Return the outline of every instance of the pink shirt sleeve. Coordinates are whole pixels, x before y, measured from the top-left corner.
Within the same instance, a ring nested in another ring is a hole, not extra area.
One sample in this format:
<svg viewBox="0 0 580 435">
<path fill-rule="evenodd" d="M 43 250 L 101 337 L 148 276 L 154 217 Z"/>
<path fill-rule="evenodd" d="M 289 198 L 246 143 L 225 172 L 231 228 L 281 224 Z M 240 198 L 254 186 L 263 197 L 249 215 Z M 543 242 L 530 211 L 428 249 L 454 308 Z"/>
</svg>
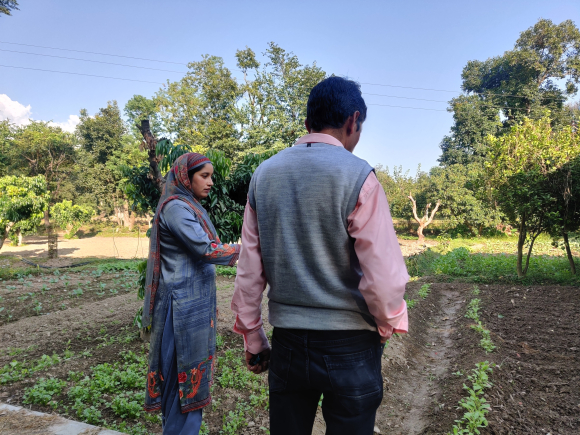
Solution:
<svg viewBox="0 0 580 435">
<path fill-rule="evenodd" d="M 236 320 L 234 326 L 234 332 L 244 335 L 244 348 L 252 354 L 257 354 L 270 347 L 264 331 L 261 310 L 262 295 L 266 285 L 266 279 L 263 267 L 258 229 L 257 215 L 248 202 L 245 207 L 241 249 L 237 269 L 234 294 L 232 299 L 231 308 L 236 315 Z"/>
<path fill-rule="evenodd" d="M 405 287 L 409 277 L 394 229 L 386 196 L 375 174 L 371 172 L 362 187 L 356 207 L 348 218 L 348 232 L 355 240 L 354 246 L 363 274 L 359 285 L 359 289 L 366 302 L 370 312 L 374 316 L 380 335 L 389 338 L 393 332 L 408 332 L 408 326 L 407 307 L 404 299 Z"/>
</svg>

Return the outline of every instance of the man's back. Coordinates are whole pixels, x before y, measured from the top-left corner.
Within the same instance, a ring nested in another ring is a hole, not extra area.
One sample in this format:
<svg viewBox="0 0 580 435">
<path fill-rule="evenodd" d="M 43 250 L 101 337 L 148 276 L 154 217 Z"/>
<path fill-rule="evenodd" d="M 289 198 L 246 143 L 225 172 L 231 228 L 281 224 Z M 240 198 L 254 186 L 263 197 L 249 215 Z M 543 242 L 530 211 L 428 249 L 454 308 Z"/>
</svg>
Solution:
<svg viewBox="0 0 580 435">
<path fill-rule="evenodd" d="M 257 214 L 265 273 L 270 287 L 268 297 L 272 324 L 277 327 L 331 330 L 350 329 L 375 329 L 376 325 L 358 288 L 362 274 L 354 250 L 354 243 L 348 232 L 348 217 L 355 208 L 361 188 L 372 169 L 368 163 L 339 146 L 321 143 L 295 145 L 264 162 L 257 170 L 250 185 L 249 202 Z"/>
<path fill-rule="evenodd" d="M 234 331 L 243 335 L 247 368 L 257 374 L 269 368 L 270 432 L 274 435 L 310 435 L 320 398 L 328 435 L 372 435 L 376 411 L 383 397 L 381 357 L 385 342 L 393 332 L 407 332 L 407 308 L 403 297 L 408 276 L 393 226 L 385 194 L 369 164 L 351 154 L 359 141 L 367 109 L 358 84 L 339 77 L 328 77 L 312 89 L 308 102 L 305 126 L 309 133 L 296 141 L 295 145 L 264 162 L 256 171 L 250 184 L 242 232 L 242 245 L 231 307 L 236 314 Z M 262 293 L 268 283 L 271 288 L 269 295 L 269 320 L 274 327 L 271 350 L 262 325 L 261 308 Z"/>
</svg>

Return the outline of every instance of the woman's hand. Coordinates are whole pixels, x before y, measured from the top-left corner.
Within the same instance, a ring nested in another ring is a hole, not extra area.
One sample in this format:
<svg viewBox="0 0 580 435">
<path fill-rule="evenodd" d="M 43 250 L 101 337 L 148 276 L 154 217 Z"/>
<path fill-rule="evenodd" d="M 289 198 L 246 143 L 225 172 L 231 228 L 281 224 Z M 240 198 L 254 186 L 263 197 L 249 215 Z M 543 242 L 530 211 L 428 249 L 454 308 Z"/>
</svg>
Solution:
<svg viewBox="0 0 580 435">
<path fill-rule="evenodd" d="M 269 366 L 270 356 L 271 352 L 270 347 L 260 352 L 260 362 L 252 366 L 250 362 L 255 355 L 247 351 L 246 350 L 245 354 L 246 365 L 249 370 L 255 374 L 259 374 L 267 370 Z"/>
</svg>

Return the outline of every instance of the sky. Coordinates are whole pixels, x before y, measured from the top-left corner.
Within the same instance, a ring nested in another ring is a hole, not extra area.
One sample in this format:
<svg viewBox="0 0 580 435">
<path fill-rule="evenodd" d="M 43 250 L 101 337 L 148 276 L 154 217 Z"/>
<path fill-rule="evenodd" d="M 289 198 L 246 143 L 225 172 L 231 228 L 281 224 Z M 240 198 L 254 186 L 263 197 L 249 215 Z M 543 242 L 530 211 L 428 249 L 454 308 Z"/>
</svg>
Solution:
<svg viewBox="0 0 580 435">
<path fill-rule="evenodd" d="M 183 76 L 187 62 L 199 60 L 203 54 L 220 56 L 231 71 L 236 69 L 235 51 L 247 46 L 262 54 L 270 41 L 295 54 L 303 65 L 315 62 L 325 71 L 360 81 L 369 114 L 355 154 L 374 165 L 400 166 L 414 174 L 419 164 L 424 171 L 436 165 L 440 152 L 439 144 L 452 125 L 452 115 L 446 111 L 448 101 L 460 93 L 462 69 L 469 60 L 484 60 L 512 49 L 520 33 L 535 24 L 540 17 L 558 23 L 569 18 L 580 26 L 580 0 L 392 1 L 295 0 L 291 1 L 196 1 L 102 0 L 98 2 L 72 1 L 20 0 L 20 9 L 11 16 L 0 15 L 0 118 L 22 123 L 29 119 L 50 121 L 70 131 L 78 122 L 79 111 L 84 108 L 92 115 L 111 100 L 116 100 L 121 108 L 135 93 L 151 97 L 167 79 L 178 80 Z M 92 60 L 175 71 L 171 72 L 142 69 L 28 54 L 22 52 Z M 150 61 L 42 48 L 38 46 L 150 59 Z M 51 72 L 47 70 L 130 79 L 119 80 Z"/>
</svg>

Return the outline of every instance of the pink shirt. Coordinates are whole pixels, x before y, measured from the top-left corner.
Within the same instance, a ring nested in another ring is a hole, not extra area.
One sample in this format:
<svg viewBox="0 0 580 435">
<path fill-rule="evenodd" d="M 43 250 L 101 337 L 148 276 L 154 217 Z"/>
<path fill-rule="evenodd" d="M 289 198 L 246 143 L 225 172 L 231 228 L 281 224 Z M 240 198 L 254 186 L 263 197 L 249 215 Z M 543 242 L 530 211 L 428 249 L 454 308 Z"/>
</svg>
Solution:
<svg viewBox="0 0 580 435">
<path fill-rule="evenodd" d="M 357 204 L 348 218 L 348 232 L 355 241 L 354 248 L 363 273 L 359 288 L 378 327 L 378 331 L 381 336 L 388 338 L 395 332 L 403 333 L 408 331 L 407 307 L 403 298 L 407 281 L 409 277 L 394 229 L 386 196 L 375 174 L 371 172 L 361 189 Z M 245 349 L 255 355 L 270 346 L 262 327 L 261 305 L 263 292 L 267 284 L 262 262 L 257 215 L 247 202 L 245 209 L 240 257 L 238 262 L 234 293 L 231 306 L 236 316 L 234 331 L 244 336 Z M 330 135 L 316 133 L 303 136 L 295 143 L 324 143 L 342 147 L 342 143 Z"/>
</svg>

